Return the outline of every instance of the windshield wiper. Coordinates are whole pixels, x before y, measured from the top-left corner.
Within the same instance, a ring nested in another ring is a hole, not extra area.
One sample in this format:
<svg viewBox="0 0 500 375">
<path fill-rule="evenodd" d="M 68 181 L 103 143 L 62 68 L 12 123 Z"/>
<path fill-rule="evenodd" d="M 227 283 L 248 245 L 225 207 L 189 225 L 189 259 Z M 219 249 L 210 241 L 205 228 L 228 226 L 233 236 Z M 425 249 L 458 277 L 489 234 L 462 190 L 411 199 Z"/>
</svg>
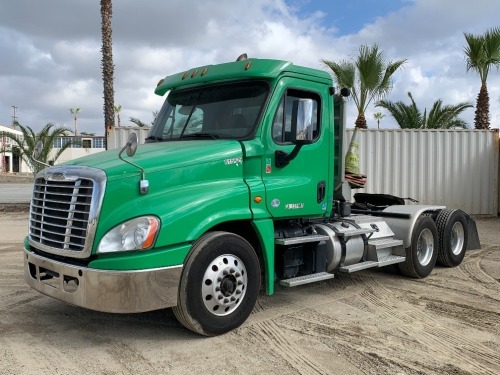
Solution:
<svg viewBox="0 0 500 375">
<path fill-rule="evenodd" d="M 219 137 L 217 134 L 204 132 L 197 132 L 199 133 L 185 134 L 180 137 L 183 138 L 206 138 L 219 139 Z"/>
<path fill-rule="evenodd" d="M 149 136 L 144 139 L 147 141 L 153 140 L 156 141 L 161 141 L 165 140 L 161 137 L 153 136 Z"/>
</svg>

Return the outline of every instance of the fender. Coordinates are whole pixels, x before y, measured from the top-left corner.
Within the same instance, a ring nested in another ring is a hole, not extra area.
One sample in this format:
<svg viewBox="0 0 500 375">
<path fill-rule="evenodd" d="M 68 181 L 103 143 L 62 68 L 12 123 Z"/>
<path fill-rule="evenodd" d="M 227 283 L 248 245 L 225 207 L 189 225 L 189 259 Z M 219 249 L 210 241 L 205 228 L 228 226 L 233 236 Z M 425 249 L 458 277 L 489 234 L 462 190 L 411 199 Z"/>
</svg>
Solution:
<svg viewBox="0 0 500 375">
<path fill-rule="evenodd" d="M 392 230 L 397 238 L 403 240 L 403 247 L 406 248 L 410 247 L 411 243 L 411 238 L 415 224 L 420 215 L 425 212 L 440 211 L 446 208 L 445 206 L 423 205 L 393 205 L 384 209 L 383 212 L 392 213 L 399 213 L 408 214 L 412 217 L 408 219 L 395 218 L 384 217 L 384 219 Z"/>
</svg>

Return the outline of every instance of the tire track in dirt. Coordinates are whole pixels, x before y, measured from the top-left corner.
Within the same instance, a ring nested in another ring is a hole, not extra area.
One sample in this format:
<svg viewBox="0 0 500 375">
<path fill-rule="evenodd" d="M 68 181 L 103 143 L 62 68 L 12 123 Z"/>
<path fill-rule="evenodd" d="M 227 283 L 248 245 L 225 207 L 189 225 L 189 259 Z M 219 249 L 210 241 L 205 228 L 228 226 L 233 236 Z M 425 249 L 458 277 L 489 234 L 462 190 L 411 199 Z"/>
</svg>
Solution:
<svg viewBox="0 0 500 375">
<path fill-rule="evenodd" d="M 438 321 L 435 314 L 432 314 L 432 310 L 424 310 L 416 308 L 414 304 L 408 303 L 402 299 L 394 299 L 394 292 L 382 285 L 372 278 L 372 283 L 373 287 L 360 295 L 367 301 L 377 307 L 375 311 L 380 314 L 390 319 L 396 319 L 399 328 L 409 335 L 414 329 L 414 323 L 417 322 L 421 325 L 421 328 L 426 334 L 419 336 L 419 340 L 426 346 L 431 347 L 442 356 L 450 356 L 458 363 L 467 363 L 469 368 L 479 367 L 484 374 L 495 374 L 498 372 L 489 370 L 500 365 L 500 354 L 481 344 L 471 340 L 457 332 L 451 332 Z M 456 348 L 467 348 L 466 354 Z M 484 362 L 485 366 L 478 364 L 478 360 Z M 472 353 L 475 356 L 468 356 Z"/>
<path fill-rule="evenodd" d="M 284 316 L 277 321 L 280 327 L 288 329 L 314 338 L 342 355 L 344 359 L 348 361 L 356 367 L 363 373 L 368 374 L 380 375 L 401 373 L 408 374 L 424 374 L 429 372 L 423 372 L 412 368 L 403 363 L 399 363 L 391 358 L 390 354 L 382 355 L 375 349 L 380 347 L 387 348 L 387 344 L 384 337 L 371 332 L 366 332 L 361 325 L 356 322 L 351 324 L 346 324 L 313 310 L 302 310 L 300 313 Z"/>
<path fill-rule="evenodd" d="M 281 330 L 273 320 L 256 323 L 247 329 L 259 345 L 265 345 L 268 351 L 272 352 L 274 357 L 280 358 L 299 374 L 305 373 L 308 374 L 317 374 L 319 375 L 329 373 L 328 369 L 305 353 L 298 344 L 294 341 L 286 330 Z"/>
</svg>

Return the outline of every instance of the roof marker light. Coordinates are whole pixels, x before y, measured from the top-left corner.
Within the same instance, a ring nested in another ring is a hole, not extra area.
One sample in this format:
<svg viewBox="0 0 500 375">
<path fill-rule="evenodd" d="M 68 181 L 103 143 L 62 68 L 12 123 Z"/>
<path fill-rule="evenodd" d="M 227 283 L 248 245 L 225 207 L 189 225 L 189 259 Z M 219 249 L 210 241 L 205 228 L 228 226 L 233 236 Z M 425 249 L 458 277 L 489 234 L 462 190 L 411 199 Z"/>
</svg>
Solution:
<svg viewBox="0 0 500 375">
<path fill-rule="evenodd" d="M 202 72 L 201 71 L 201 76 L 203 76 L 207 73 L 208 69 L 209 68 L 204 68 Z"/>
<path fill-rule="evenodd" d="M 189 72 L 185 72 L 182 77 L 182 81 L 183 80 L 189 75 Z"/>
</svg>

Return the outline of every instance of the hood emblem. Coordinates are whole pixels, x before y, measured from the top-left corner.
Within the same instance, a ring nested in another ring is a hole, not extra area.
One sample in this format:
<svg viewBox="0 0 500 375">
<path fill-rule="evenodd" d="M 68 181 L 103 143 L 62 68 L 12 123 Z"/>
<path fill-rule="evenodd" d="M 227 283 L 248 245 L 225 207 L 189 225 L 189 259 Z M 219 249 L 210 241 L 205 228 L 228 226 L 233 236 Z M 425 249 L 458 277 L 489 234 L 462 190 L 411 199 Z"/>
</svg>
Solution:
<svg viewBox="0 0 500 375">
<path fill-rule="evenodd" d="M 47 180 L 62 181 L 66 179 L 66 177 L 64 173 L 60 172 L 54 172 L 46 175 L 45 178 Z"/>
</svg>

